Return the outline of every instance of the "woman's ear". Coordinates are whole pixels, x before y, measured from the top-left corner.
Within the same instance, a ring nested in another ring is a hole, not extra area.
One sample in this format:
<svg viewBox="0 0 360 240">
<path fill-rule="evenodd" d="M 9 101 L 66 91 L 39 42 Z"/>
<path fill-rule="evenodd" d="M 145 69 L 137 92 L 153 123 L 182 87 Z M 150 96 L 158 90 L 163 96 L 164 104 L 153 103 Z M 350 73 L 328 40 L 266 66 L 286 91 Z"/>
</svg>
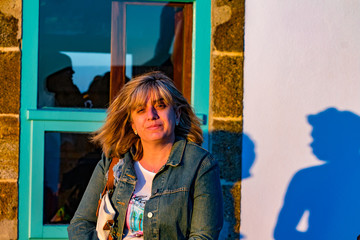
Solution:
<svg viewBox="0 0 360 240">
<path fill-rule="evenodd" d="M 137 135 L 137 130 L 136 130 L 134 122 L 130 120 L 129 123 L 130 121 L 131 127 L 132 129 L 135 134 Z"/>
<path fill-rule="evenodd" d="M 136 136 L 138 134 L 136 129 L 133 123 L 132 124 L 132 129 Z"/>
</svg>

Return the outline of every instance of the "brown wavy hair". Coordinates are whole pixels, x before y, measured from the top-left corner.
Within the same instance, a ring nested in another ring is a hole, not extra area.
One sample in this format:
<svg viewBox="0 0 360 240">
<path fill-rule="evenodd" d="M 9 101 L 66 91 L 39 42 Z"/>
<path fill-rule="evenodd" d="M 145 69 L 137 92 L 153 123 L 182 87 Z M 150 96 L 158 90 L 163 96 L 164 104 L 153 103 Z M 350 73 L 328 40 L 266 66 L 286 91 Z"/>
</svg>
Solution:
<svg viewBox="0 0 360 240">
<path fill-rule="evenodd" d="M 200 121 L 196 116 L 191 106 L 187 101 L 179 90 L 175 86 L 172 80 L 164 74 L 156 71 L 141 75 L 132 79 L 132 80 L 125 84 L 107 110 L 107 117 L 104 125 L 94 133 L 93 142 L 98 143 L 107 157 L 120 157 L 131 149 L 134 156 L 134 160 L 140 160 L 143 155 L 143 150 L 140 138 L 133 131 L 131 124 L 131 111 L 140 105 L 145 105 L 149 97 L 157 99 L 163 99 L 165 103 L 173 107 L 175 111 L 180 109 L 180 122 L 175 128 L 175 134 L 199 145 L 201 145 L 203 141 L 202 131 L 200 127 Z"/>
</svg>

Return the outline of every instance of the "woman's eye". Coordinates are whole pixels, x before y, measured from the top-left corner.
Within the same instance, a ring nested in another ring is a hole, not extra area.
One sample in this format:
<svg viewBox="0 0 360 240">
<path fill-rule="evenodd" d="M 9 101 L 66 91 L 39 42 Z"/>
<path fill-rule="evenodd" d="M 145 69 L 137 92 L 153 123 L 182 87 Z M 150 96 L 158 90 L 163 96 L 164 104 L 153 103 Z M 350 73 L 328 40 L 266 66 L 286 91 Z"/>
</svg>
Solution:
<svg viewBox="0 0 360 240">
<path fill-rule="evenodd" d="M 142 108 L 138 109 L 137 108 L 136 113 L 143 113 L 144 111 L 144 109 Z"/>
<path fill-rule="evenodd" d="M 166 104 L 163 103 L 159 103 L 155 105 L 155 108 L 158 109 L 162 109 L 166 108 Z"/>
</svg>

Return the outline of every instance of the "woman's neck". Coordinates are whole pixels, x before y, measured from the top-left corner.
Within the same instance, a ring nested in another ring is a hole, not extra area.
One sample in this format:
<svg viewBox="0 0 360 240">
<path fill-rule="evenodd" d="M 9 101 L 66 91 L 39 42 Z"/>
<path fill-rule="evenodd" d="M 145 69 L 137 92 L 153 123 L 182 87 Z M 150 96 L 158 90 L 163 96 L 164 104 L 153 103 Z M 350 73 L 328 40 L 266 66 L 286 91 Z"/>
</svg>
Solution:
<svg viewBox="0 0 360 240">
<path fill-rule="evenodd" d="M 143 156 L 140 161 L 141 165 L 146 169 L 153 172 L 158 172 L 162 166 L 166 163 L 169 157 L 173 145 L 173 141 L 165 144 L 149 144 L 143 143 Z"/>
</svg>

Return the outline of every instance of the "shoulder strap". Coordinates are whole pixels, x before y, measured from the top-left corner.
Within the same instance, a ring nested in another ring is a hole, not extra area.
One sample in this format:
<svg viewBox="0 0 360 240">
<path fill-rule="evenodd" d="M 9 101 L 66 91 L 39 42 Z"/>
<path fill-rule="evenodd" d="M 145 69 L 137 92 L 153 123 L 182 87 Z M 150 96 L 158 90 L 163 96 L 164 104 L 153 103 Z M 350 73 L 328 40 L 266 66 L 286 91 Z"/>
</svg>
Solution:
<svg viewBox="0 0 360 240">
<path fill-rule="evenodd" d="M 102 196 L 106 194 L 106 191 L 104 190 L 113 190 L 114 188 L 114 174 L 113 169 L 115 165 L 119 162 L 119 158 L 112 158 L 111 165 L 110 163 L 108 174 L 108 178 L 107 183 L 102 194 Z"/>
<path fill-rule="evenodd" d="M 114 188 L 114 180 L 113 167 L 119 162 L 119 158 L 117 158 L 113 157 L 109 167 L 108 174 L 108 178 L 106 186 L 104 188 L 99 200 L 98 201 L 98 205 L 96 213 L 96 216 L 98 216 L 99 206 L 100 208 L 101 201 L 103 197 L 106 193 L 108 190 L 110 195 L 110 198 Z"/>
</svg>

